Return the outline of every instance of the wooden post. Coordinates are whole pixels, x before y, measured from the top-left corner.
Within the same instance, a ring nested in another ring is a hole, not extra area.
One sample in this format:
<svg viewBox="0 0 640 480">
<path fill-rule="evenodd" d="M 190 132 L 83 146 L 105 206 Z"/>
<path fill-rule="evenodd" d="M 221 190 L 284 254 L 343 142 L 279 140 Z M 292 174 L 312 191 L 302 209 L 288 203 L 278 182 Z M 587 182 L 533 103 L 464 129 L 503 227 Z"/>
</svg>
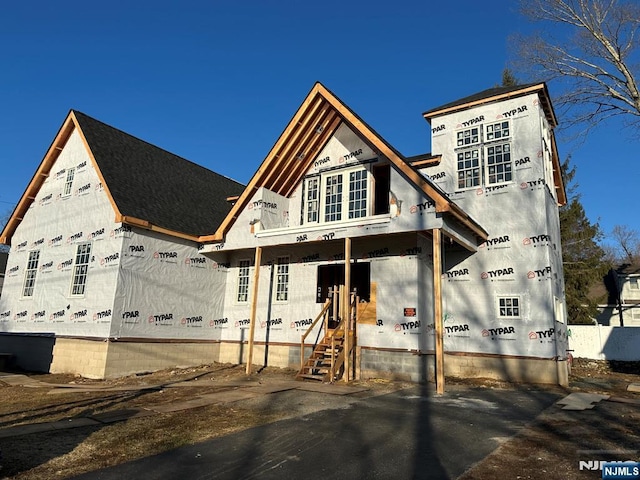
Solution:
<svg viewBox="0 0 640 480">
<path fill-rule="evenodd" d="M 250 315 L 250 324 L 248 344 L 248 349 L 246 370 L 246 374 L 249 375 L 252 373 L 252 364 L 253 354 L 254 338 L 257 308 L 259 275 L 261 260 L 262 247 L 256 247 L 255 258 L 252 297 Z"/>
<path fill-rule="evenodd" d="M 351 318 L 351 240 L 348 236 L 345 240 L 345 278 L 344 295 L 345 305 L 343 310 L 345 315 L 344 320 L 344 349 L 345 355 L 344 359 L 345 365 L 344 371 L 345 373 L 344 378 L 345 382 L 350 382 L 350 341 L 349 341 Z"/>
<path fill-rule="evenodd" d="M 436 390 L 437 394 L 443 394 L 445 385 L 444 368 L 443 329 L 442 298 L 442 286 L 441 282 L 442 272 L 442 249 L 441 229 L 433 229 L 433 291 L 435 331 L 435 348 Z"/>
</svg>

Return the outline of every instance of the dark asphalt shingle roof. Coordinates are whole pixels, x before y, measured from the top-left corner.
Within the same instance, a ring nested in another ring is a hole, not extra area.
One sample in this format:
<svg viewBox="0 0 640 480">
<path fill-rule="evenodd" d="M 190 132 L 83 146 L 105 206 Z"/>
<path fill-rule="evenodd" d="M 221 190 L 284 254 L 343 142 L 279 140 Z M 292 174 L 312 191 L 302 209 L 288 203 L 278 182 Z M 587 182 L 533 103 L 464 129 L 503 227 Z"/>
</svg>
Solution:
<svg viewBox="0 0 640 480">
<path fill-rule="evenodd" d="M 145 220 L 156 226 L 191 235 L 213 234 L 232 206 L 226 201 L 227 197 L 241 194 L 244 189 L 243 185 L 92 118 L 78 111 L 73 111 L 114 202 L 122 215 L 129 216 Z"/>
<path fill-rule="evenodd" d="M 541 82 L 528 84 L 505 87 L 495 87 L 488 89 L 440 106 L 429 110 L 423 113 L 423 116 L 428 116 L 430 113 L 458 106 L 460 106 L 480 100 L 507 93 L 514 92 L 539 84 Z"/>
</svg>

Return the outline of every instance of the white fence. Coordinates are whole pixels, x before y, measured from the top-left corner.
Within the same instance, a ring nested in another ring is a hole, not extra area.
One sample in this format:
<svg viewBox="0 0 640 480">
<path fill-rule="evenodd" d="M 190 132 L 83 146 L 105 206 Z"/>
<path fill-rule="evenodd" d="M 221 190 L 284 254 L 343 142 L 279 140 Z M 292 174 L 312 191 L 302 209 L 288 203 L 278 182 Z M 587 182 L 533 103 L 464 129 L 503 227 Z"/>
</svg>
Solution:
<svg viewBox="0 0 640 480">
<path fill-rule="evenodd" d="M 625 327 L 594 325 L 568 325 L 569 349 L 573 349 L 572 356 L 577 357 L 601 360 L 640 361 L 640 327 Z"/>
</svg>

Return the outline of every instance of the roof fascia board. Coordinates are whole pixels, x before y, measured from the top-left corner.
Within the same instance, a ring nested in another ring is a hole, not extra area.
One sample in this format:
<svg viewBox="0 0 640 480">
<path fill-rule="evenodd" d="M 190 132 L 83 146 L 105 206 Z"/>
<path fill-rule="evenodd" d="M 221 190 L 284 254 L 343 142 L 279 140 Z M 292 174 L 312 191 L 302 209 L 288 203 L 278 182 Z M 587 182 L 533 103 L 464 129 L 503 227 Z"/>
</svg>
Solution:
<svg viewBox="0 0 640 480">
<path fill-rule="evenodd" d="M 436 211 L 440 213 L 450 212 L 457 219 L 479 236 L 486 238 L 486 232 L 474 221 L 401 158 L 391 147 L 376 134 L 334 95 L 317 81 L 257 171 L 252 178 L 236 203 L 213 235 L 199 236 L 199 242 L 222 242 L 228 230 L 238 217 L 239 213 L 266 178 L 273 174 L 272 163 L 279 162 L 274 155 L 289 141 L 317 96 L 321 96 L 326 101 L 338 112 L 338 116 L 354 130 L 364 136 L 371 145 L 390 160 L 404 175 L 436 203 Z M 309 128 L 308 121 L 304 127 Z"/>
<path fill-rule="evenodd" d="M 171 236 L 188 240 L 195 242 L 199 242 L 199 236 L 191 235 L 186 234 L 161 227 L 151 224 L 149 221 L 130 216 L 125 216 L 118 214 L 115 219 L 116 223 L 121 223 L 160 233 Z"/>
<path fill-rule="evenodd" d="M 365 136 L 366 140 L 372 144 L 377 150 L 383 154 L 399 169 L 428 195 L 432 200 L 436 202 L 436 211 L 447 211 L 449 200 L 446 198 L 424 179 L 421 175 L 416 172 L 402 159 L 383 141 L 365 124 L 324 87 L 320 85 L 321 92 L 343 118 L 352 128 Z"/>
<path fill-rule="evenodd" d="M 432 111 L 427 114 L 423 114 L 423 117 L 428 120 L 434 117 L 457 111 L 466 109 L 483 104 L 515 97 L 521 96 L 528 93 L 542 91 L 549 106 L 551 105 L 549 101 L 549 96 L 546 87 L 544 83 L 540 83 L 522 89 L 504 93 L 462 104 L 446 108 L 440 110 Z M 553 126 L 557 126 L 557 119 L 552 108 L 550 106 L 549 110 L 550 121 L 552 122 Z"/>
</svg>

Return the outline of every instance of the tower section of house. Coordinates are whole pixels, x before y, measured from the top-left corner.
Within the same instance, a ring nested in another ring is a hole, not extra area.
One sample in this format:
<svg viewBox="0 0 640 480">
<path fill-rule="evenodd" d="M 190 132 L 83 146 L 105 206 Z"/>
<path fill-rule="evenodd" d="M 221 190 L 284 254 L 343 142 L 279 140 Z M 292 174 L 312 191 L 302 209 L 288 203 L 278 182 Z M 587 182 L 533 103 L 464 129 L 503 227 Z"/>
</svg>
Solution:
<svg viewBox="0 0 640 480">
<path fill-rule="evenodd" d="M 0 350 L 13 353 L 19 366 L 36 370 L 77 373 L 99 378 L 167 367 L 215 361 L 218 354 L 215 320 L 223 314 L 225 274 L 211 261 L 199 253 L 198 237 L 214 228 L 229 210 L 226 197 L 241 190 L 243 186 L 74 110 L 68 116 L 1 235 L 0 241 L 11 246 L 5 283 L 0 301 Z"/>
<path fill-rule="evenodd" d="M 557 363 L 566 357 L 566 326 L 563 275 L 558 207 L 566 202 L 553 131 L 556 120 L 544 83 L 521 86 L 491 89 L 426 112 L 424 116 L 430 123 L 432 135 L 432 151 L 443 156 L 438 164 L 425 162 L 420 170 L 487 229 L 489 236 L 474 256 L 451 254 L 445 258 L 443 297 L 446 334 L 444 340 L 445 350 L 457 360 L 448 362 L 452 368 L 458 362 L 461 373 L 481 369 L 525 378 L 554 377 Z M 471 361 L 469 355 L 481 355 Z"/>
</svg>

